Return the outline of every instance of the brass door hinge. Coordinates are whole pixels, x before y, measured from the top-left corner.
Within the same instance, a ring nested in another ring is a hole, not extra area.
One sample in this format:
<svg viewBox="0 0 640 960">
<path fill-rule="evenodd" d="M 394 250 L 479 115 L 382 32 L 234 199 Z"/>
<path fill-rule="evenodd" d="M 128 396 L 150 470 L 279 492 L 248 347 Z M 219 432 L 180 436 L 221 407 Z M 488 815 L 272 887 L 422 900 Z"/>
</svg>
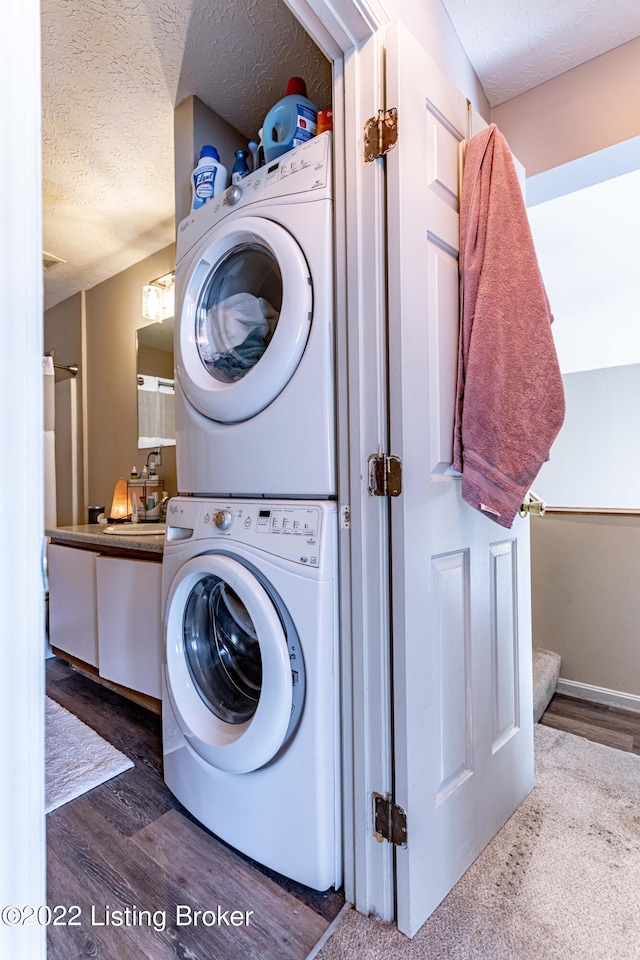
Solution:
<svg viewBox="0 0 640 960">
<path fill-rule="evenodd" d="M 372 793 L 373 804 L 374 834 L 379 841 L 386 840 L 397 846 L 405 846 L 408 840 L 407 827 L 407 819 L 405 811 L 397 804 L 392 801 L 391 797 Z"/>
<path fill-rule="evenodd" d="M 368 488 L 370 496 L 384 496 L 395 497 L 400 495 L 402 491 L 402 462 L 398 457 L 381 454 L 374 454 L 368 458 Z"/>
<path fill-rule="evenodd" d="M 364 162 L 371 162 L 387 154 L 396 144 L 398 136 L 398 116 L 396 107 L 385 111 L 379 110 L 378 115 L 367 120 L 364 126 Z"/>
</svg>

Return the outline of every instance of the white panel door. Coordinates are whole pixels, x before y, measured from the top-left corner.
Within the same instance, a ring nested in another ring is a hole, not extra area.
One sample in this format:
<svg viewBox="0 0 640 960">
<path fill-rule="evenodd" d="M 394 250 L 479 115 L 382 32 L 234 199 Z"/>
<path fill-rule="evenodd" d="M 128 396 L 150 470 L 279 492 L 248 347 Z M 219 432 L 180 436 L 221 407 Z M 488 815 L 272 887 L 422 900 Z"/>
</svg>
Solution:
<svg viewBox="0 0 640 960">
<path fill-rule="evenodd" d="M 528 793 L 533 784 L 530 601 L 528 521 L 517 519 L 510 531 L 498 526 L 462 502 L 459 478 L 451 470 L 458 331 L 458 199 L 463 141 L 467 134 L 467 103 L 404 27 L 395 23 L 387 33 L 387 105 L 399 108 L 399 143 L 388 156 L 390 448 L 403 462 L 403 494 L 392 502 L 392 565 L 395 800 L 407 812 L 407 844 L 396 851 L 398 927 L 408 935 L 413 935 Z"/>
</svg>

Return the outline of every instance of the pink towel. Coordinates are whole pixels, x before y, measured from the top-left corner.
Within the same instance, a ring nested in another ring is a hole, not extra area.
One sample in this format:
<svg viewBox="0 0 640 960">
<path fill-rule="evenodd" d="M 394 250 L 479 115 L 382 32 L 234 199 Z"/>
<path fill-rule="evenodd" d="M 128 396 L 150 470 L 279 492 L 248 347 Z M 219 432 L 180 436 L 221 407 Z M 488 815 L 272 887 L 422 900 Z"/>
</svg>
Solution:
<svg viewBox="0 0 640 960">
<path fill-rule="evenodd" d="M 546 458 L 564 419 L 564 391 L 550 325 L 553 319 L 538 265 L 519 182 L 507 142 L 494 124 L 471 139 L 466 149 L 460 213 L 460 334 L 453 467 L 462 473 L 462 496 L 466 502 L 503 526 L 510 527 L 528 490 Z"/>
</svg>

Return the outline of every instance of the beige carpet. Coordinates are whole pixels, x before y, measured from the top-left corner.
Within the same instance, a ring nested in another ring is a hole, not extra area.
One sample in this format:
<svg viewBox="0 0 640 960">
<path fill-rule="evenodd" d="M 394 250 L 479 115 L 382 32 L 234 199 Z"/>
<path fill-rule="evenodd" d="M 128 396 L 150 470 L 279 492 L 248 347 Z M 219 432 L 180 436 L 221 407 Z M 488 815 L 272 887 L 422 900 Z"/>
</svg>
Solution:
<svg viewBox="0 0 640 960">
<path fill-rule="evenodd" d="M 533 791 L 411 942 L 395 929 L 351 910 L 317 956 L 317 960 L 518 960 L 638 960 L 640 956 L 640 758 L 548 727 L 536 727 L 536 785 Z"/>
<path fill-rule="evenodd" d="M 45 812 L 48 813 L 93 788 L 132 767 L 132 761 L 106 741 L 93 730 L 56 702 L 46 696 L 45 731 L 46 778 Z"/>
</svg>

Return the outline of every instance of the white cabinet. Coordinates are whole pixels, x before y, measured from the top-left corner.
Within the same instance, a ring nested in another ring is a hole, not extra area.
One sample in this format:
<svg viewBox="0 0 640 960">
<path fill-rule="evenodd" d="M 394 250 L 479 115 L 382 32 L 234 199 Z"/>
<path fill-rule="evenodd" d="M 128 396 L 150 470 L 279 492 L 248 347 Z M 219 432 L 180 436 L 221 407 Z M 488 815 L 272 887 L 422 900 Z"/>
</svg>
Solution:
<svg viewBox="0 0 640 960">
<path fill-rule="evenodd" d="M 98 667 L 98 641 L 96 579 L 96 566 L 97 552 L 50 544 L 48 550 L 49 608 L 49 632 L 51 645 L 94 667 Z"/>
<path fill-rule="evenodd" d="M 49 638 L 52 647 L 91 668 L 102 678 L 118 685 L 161 700 L 162 647 L 161 588 L 162 565 L 156 552 L 154 560 L 108 555 L 89 549 L 51 543 L 48 548 L 49 604 Z"/>
<path fill-rule="evenodd" d="M 161 699 L 162 630 L 161 615 L 161 564 L 145 561 L 98 556 L 96 560 L 99 673 L 101 677 L 156 698 Z"/>
</svg>

